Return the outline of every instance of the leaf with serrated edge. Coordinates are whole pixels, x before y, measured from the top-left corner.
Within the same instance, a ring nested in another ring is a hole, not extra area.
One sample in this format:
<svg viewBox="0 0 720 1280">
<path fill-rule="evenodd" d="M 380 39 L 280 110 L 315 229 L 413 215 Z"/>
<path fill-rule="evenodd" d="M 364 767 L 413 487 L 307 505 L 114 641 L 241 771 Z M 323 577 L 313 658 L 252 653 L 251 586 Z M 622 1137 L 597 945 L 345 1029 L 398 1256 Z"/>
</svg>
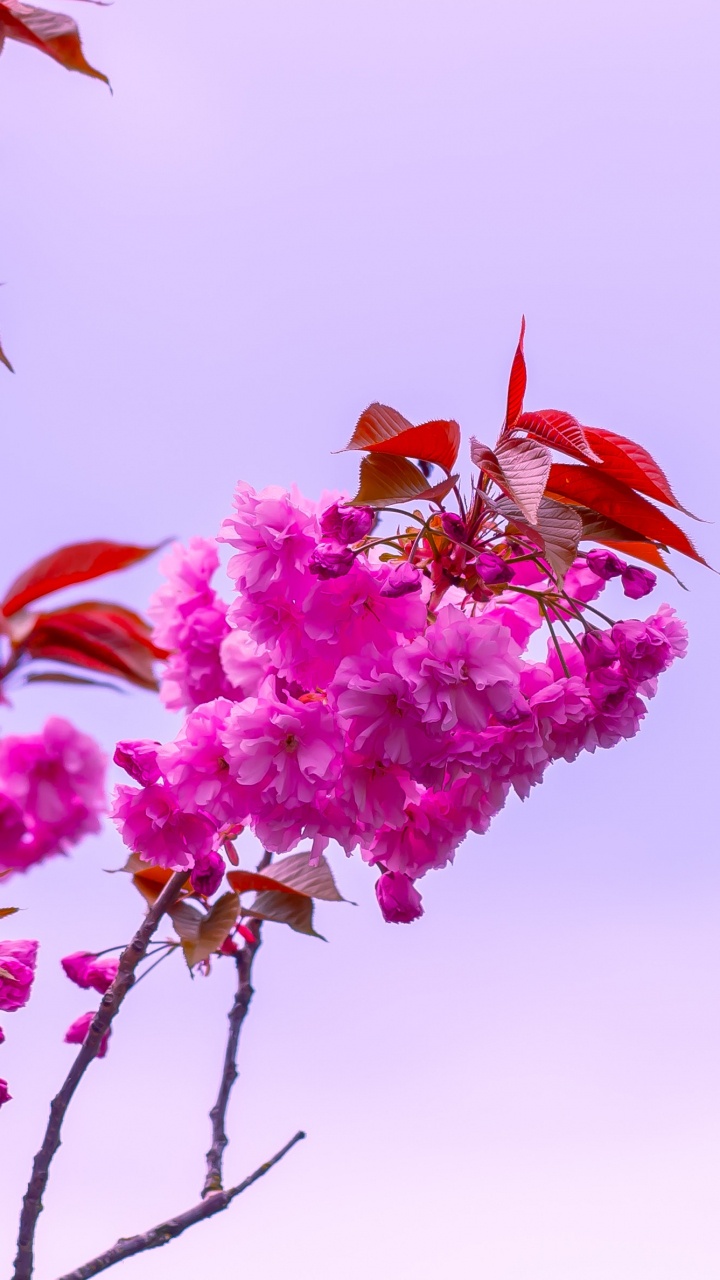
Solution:
<svg viewBox="0 0 720 1280">
<path fill-rule="evenodd" d="M 694 519 L 699 519 L 676 499 L 667 477 L 648 451 L 634 441 L 605 429 L 584 427 L 587 441 L 592 445 L 604 472 L 651 498 L 669 505 Z"/>
<path fill-rule="evenodd" d="M 602 461 L 593 451 L 585 435 L 584 429 L 577 419 L 562 411 L 551 409 L 534 411 L 520 414 L 512 430 L 526 432 L 528 436 L 550 447 L 566 453 L 573 457 L 596 462 Z"/>
<path fill-rule="evenodd" d="M 205 916 L 201 917 L 196 937 L 183 938 L 183 949 L 188 966 L 192 967 L 206 960 L 220 948 L 233 929 L 238 919 L 240 904 L 237 893 L 227 892 L 216 901 Z M 173 916 L 173 922 L 180 936 L 182 936 Z"/>
<path fill-rule="evenodd" d="M 460 427 L 454 420 L 435 420 L 414 427 L 396 411 L 386 406 L 373 403 L 362 415 L 347 449 L 418 459 L 441 466 L 447 473 L 451 472 L 457 458 L 460 442 Z"/>
<path fill-rule="evenodd" d="M 685 533 L 666 514 L 625 484 L 594 467 L 566 464 L 552 464 L 547 489 L 548 495 L 558 501 L 572 505 L 586 507 L 633 530 L 637 534 L 677 551 L 707 566 Z"/>
<path fill-rule="evenodd" d="M 329 863 L 323 856 L 313 866 L 308 851 L 285 856 L 271 866 L 266 874 L 275 881 L 313 898 L 328 901 L 346 901 L 337 889 Z"/>
<path fill-rule="evenodd" d="M 169 912 L 175 931 L 182 942 L 194 944 L 199 938 L 200 930 L 205 918 L 202 912 L 187 902 L 179 902 Z"/>
<path fill-rule="evenodd" d="M 454 475 L 437 485 L 429 487 L 426 478 L 418 467 L 404 458 L 379 454 L 371 454 L 363 459 L 360 469 L 360 485 L 351 505 L 368 506 L 380 508 L 410 501 L 422 500 L 440 502 L 453 488 L 460 477 Z"/>
<path fill-rule="evenodd" d="M 521 512 L 506 499 L 500 499 L 496 505 L 501 514 L 522 530 L 526 529 L 534 539 L 539 536 L 541 541 L 540 558 L 545 560 L 552 570 L 558 584 L 561 585 L 567 571 L 577 556 L 578 543 L 582 532 L 582 522 L 577 512 L 571 508 L 544 497 L 540 504 L 537 523 L 534 527 L 524 520 Z"/>
<path fill-rule="evenodd" d="M 259 893 L 253 903 L 241 914 L 272 922 L 286 924 L 294 931 L 326 940 L 314 930 L 312 921 L 314 904 L 312 899 L 298 893 L 286 893 L 279 891 Z"/>
<path fill-rule="evenodd" d="M 471 443 L 471 460 L 514 501 L 526 520 L 533 525 L 537 523 L 538 510 L 545 488 L 551 465 L 551 456 L 549 450 L 536 441 L 514 436 L 503 436 L 493 451 L 472 438 Z"/>
<path fill-rule="evenodd" d="M 520 335 L 510 374 L 508 389 L 505 429 L 509 430 L 514 426 L 518 417 L 522 411 L 527 381 L 527 376 L 524 352 L 525 315 L 522 316 Z"/>
</svg>

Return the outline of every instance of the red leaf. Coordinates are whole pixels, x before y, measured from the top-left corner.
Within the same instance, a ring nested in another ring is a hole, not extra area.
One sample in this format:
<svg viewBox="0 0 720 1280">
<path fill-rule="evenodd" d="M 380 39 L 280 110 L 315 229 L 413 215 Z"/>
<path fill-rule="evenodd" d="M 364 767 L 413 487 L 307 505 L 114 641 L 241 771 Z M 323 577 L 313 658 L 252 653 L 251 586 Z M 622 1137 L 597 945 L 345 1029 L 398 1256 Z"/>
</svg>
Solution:
<svg viewBox="0 0 720 1280">
<path fill-rule="evenodd" d="M 486 474 L 515 502 L 523 515 L 533 526 L 537 522 L 538 510 L 546 485 L 551 465 L 551 454 L 542 444 L 522 437 L 504 436 L 498 441 L 494 452 L 472 438 L 471 443 L 471 459 Z"/>
<path fill-rule="evenodd" d="M 447 473 L 451 472 L 457 458 L 460 442 L 460 427 L 455 421 L 438 420 L 414 426 L 394 409 L 376 403 L 369 406 L 361 416 L 351 439 L 346 449 L 364 451 L 418 459 L 441 466 Z"/>
<path fill-rule="evenodd" d="M 601 463 L 603 472 L 656 500 L 671 506 L 696 519 L 675 497 L 666 475 L 647 451 L 632 440 L 600 428 L 585 428 L 586 435 Z"/>
<path fill-rule="evenodd" d="M 31 602 L 70 585 L 96 578 L 128 567 L 155 553 L 163 543 L 150 547 L 120 544 L 108 541 L 98 540 L 61 547 L 33 564 L 18 577 L 9 589 L 2 604 L 2 611 L 5 616 L 11 616 Z"/>
<path fill-rule="evenodd" d="M 519 414 L 512 431 L 523 430 L 532 438 L 574 457 L 597 462 L 602 461 L 593 451 L 585 436 L 584 429 L 577 419 L 562 411 L 551 409 Z"/>
<path fill-rule="evenodd" d="M 508 389 L 505 430 L 509 430 L 515 426 L 518 418 L 522 411 L 527 381 L 527 376 L 524 353 L 525 315 L 522 316 L 520 335 L 511 370 Z"/>
<path fill-rule="evenodd" d="M 99 610 L 95 613 L 71 608 L 37 615 L 31 630 L 15 648 L 33 658 L 61 662 L 122 677 L 130 682 L 149 689 L 157 689 L 153 668 L 153 658 L 164 651 L 157 650 L 147 636 L 138 636 L 128 631 L 125 619 L 114 620 L 112 615 Z"/>
<path fill-rule="evenodd" d="M 456 475 L 450 476 L 438 485 L 430 486 L 420 469 L 403 457 L 370 454 L 362 460 L 360 471 L 360 484 L 358 492 L 352 501 L 354 505 L 366 505 L 380 508 L 414 500 L 440 501 L 448 494 L 460 478 Z"/>
<path fill-rule="evenodd" d="M 575 506 L 586 507 L 664 546 L 670 547 L 703 564 L 707 563 L 698 553 L 684 532 L 658 508 L 621 482 L 593 467 L 564 464 L 554 464 L 551 468 L 547 486 L 548 496 Z"/>
<path fill-rule="evenodd" d="M 109 84 L 108 78 L 90 65 L 84 57 L 77 24 L 68 16 L 27 5 L 17 0 L 3 0 L 0 4 L 0 35 L 31 45 L 52 58 L 67 69 L 80 72 Z"/>
</svg>

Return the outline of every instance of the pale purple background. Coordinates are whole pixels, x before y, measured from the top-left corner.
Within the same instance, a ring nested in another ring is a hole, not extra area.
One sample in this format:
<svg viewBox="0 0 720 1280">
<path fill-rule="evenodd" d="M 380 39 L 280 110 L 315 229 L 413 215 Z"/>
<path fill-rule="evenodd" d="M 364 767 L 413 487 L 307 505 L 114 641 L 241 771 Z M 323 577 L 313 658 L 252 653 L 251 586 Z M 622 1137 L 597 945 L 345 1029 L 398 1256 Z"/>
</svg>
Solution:
<svg viewBox="0 0 720 1280">
<path fill-rule="evenodd" d="M 333 455 L 370 399 L 386 400 L 415 420 L 448 414 L 487 439 L 497 428 L 521 311 L 528 313 L 529 407 L 556 406 L 642 440 L 668 468 L 681 498 L 703 515 L 717 518 L 718 10 L 714 3 L 409 0 L 241 0 L 238 4 L 121 0 L 107 10 L 76 6 L 89 58 L 111 75 L 115 95 L 12 43 L 0 60 L 2 231 L 0 333 L 18 376 L 2 376 L 3 579 L 58 542 L 101 535 L 140 541 L 216 530 L 236 480 L 350 487 L 356 461 Z M 716 1280 L 720 1255 L 720 970 L 717 836 L 717 577 L 683 563 L 689 596 L 668 580 L 662 592 L 691 621 L 692 654 L 667 677 L 641 737 L 613 752 L 555 769 L 525 806 L 513 802 L 485 840 L 469 839 L 453 869 L 426 880 L 426 919 L 410 929 L 383 926 L 373 906 L 371 873 L 336 858 L 339 884 L 358 904 L 319 912 L 330 946 L 276 929 L 262 953 L 231 1119 L 228 1177 L 241 1178 L 303 1126 L 310 1139 L 223 1217 L 124 1267 L 128 1280 L 210 1276 L 505 1280 Z M 40 1227 L 37 1276 L 50 1280 L 112 1242 L 192 1203 L 199 1189 L 231 982 L 229 967 L 194 983 L 168 964 L 128 1002 L 106 1061 L 94 1067 L 68 1122 Z M 62 1031 L 91 1001 L 59 975 L 61 953 L 123 941 L 140 909 L 127 882 L 101 874 L 123 858 L 112 831 L 9 888 L 24 911 L 5 932 L 43 938 L 37 991 L 26 1012 L 8 1018 L 0 1063 L 16 1097 L 0 1121 L 0 1259 L 8 1270 L 17 1206 L 51 1095 L 71 1058 Z M 19 693 L 4 730 L 35 730 L 51 706 L 111 744 L 121 736 L 169 736 L 173 725 L 150 696 L 57 691 Z M 142 605 L 157 580 L 154 566 L 106 588 Z M 693 526 L 709 558 L 720 564 L 717 529 Z"/>
</svg>

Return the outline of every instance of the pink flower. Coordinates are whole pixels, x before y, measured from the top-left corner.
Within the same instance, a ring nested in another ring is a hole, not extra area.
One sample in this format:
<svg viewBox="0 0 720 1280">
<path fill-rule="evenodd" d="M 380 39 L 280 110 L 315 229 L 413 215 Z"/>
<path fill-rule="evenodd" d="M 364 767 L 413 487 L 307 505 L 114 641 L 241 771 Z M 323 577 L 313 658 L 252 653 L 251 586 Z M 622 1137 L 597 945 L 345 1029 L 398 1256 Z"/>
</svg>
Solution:
<svg viewBox="0 0 720 1280">
<path fill-rule="evenodd" d="M 660 629 L 653 626 L 651 621 L 628 620 L 614 625 L 611 636 L 617 647 L 622 671 L 633 684 L 638 685 L 657 676 L 671 665 L 674 656 L 669 641 Z"/>
<path fill-rule="evenodd" d="M 222 641 L 220 647 L 220 660 L 224 671 L 232 687 L 234 700 L 241 701 L 248 697 L 256 697 L 271 668 L 269 655 L 256 646 L 245 632 L 233 629 Z"/>
<path fill-rule="evenodd" d="M 5 1041 L 5 1035 L 4 1031 L 2 1027 L 0 1027 L 0 1045 L 2 1045 Z"/>
<path fill-rule="evenodd" d="M 158 753 L 158 765 L 179 806 L 188 813 L 201 811 L 219 825 L 244 820 L 243 795 L 231 778 L 222 737 L 234 704 L 225 699 L 216 699 L 195 709 L 187 716 L 182 730 L 175 741 L 162 746 Z"/>
<path fill-rule="evenodd" d="M 126 845 L 147 863 L 179 871 L 192 869 L 196 860 L 206 858 L 212 849 L 215 826 L 205 815 L 183 812 L 169 788 L 154 784 L 142 790 L 127 786 L 118 786 L 112 808 L 112 815 Z"/>
<path fill-rule="evenodd" d="M 275 804 L 290 807 L 314 802 L 318 792 L 332 786 L 339 768 L 340 737 L 333 716 L 320 702 L 279 702 L 266 699 L 250 699 L 233 707 L 221 736 L 231 774 L 240 786 L 257 795 L 263 794 Z"/>
<path fill-rule="evenodd" d="M 62 968 L 69 979 L 83 989 L 93 989 L 104 995 L 114 981 L 118 970 L 118 960 L 110 957 L 100 958 L 95 954 L 81 951 L 64 957 L 61 961 Z"/>
<path fill-rule="evenodd" d="M 0 792 L 0 868 L 18 865 L 17 860 L 20 849 L 26 837 L 27 831 L 22 811 L 19 805 L 9 797 Z"/>
<path fill-rule="evenodd" d="M 665 636 L 670 646 L 674 658 L 682 658 L 686 656 L 688 645 L 688 634 L 686 626 L 677 616 L 674 609 L 666 604 L 662 604 L 655 615 L 647 620 L 648 624 Z"/>
<path fill-rule="evenodd" d="M 157 752 L 160 742 L 144 739 L 142 740 L 124 741 L 117 744 L 113 758 L 114 762 L 134 779 L 142 785 L 148 785 L 158 781 L 160 777 L 160 771 L 157 762 Z"/>
<path fill-rule="evenodd" d="M 455 729 L 458 725 L 475 730 L 484 728 L 492 714 L 503 715 L 511 711 L 519 696 L 519 677 L 522 666 L 517 648 L 507 628 L 490 619 L 467 617 L 453 605 L 440 610 L 436 622 L 428 627 L 425 635 L 397 654 L 396 665 L 412 688 L 414 700 L 421 710 L 424 721 L 446 731 Z"/>
<path fill-rule="evenodd" d="M 38 947 L 38 942 L 33 940 L 0 941 L 0 1009 L 10 1012 L 15 1011 L 25 1006 L 29 999 L 34 979 Z"/>
<path fill-rule="evenodd" d="M 215 697 L 229 695 L 230 687 L 220 662 L 219 648 L 229 629 L 226 606 L 209 584 L 220 563 L 214 542 L 200 538 L 192 538 L 186 548 L 177 542 L 159 566 L 169 581 L 152 596 L 148 612 L 154 624 L 154 637 L 157 644 L 172 651 L 163 675 L 161 691 L 164 704 L 171 708 L 191 707 Z"/>
<path fill-rule="evenodd" d="M 410 878 L 402 873 L 389 872 L 382 875 L 375 884 L 376 896 L 385 921 L 391 923 L 410 923 L 423 915 L 422 898 Z"/>
<path fill-rule="evenodd" d="M 379 664 L 348 658 L 342 663 L 328 692 L 330 702 L 347 726 L 348 740 L 352 750 L 373 764 L 379 763 L 406 766 L 427 758 L 431 747 L 428 734 L 422 723 L 422 712 L 415 703 L 409 682 L 399 672 L 383 670 Z"/>
<path fill-rule="evenodd" d="M 64 1043 L 82 1045 L 86 1038 L 93 1020 L 96 1016 L 95 1011 L 90 1011 L 79 1016 L 71 1025 L 66 1032 L 64 1038 Z M 106 1055 L 111 1032 L 109 1028 L 103 1036 L 96 1056 L 101 1059 Z"/>
<path fill-rule="evenodd" d="M 0 1108 L 6 1103 L 12 1100 L 12 1096 L 9 1092 L 7 1081 L 1 1078 L 0 1079 Z"/>
<path fill-rule="evenodd" d="M 100 830 L 99 814 L 105 810 L 104 784 L 106 760 L 94 740 L 75 729 L 67 720 L 51 716 L 40 734 L 23 737 L 9 736 L 0 741 L 0 790 L 21 809 L 26 831 L 19 843 L 7 842 L 0 856 L 0 866 L 22 868 L 51 855 L 65 852 L 85 835 Z M 16 812 L 12 824 L 17 834 L 18 817 Z"/>
<path fill-rule="evenodd" d="M 305 569 L 315 548 L 317 529 L 315 517 L 295 506 L 287 492 L 271 487 L 257 494 L 251 486 L 241 482 L 236 489 L 234 497 L 235 515 L 223 522 L 217 541 L 228 543 L 238 550 L 228 566 L 229 575 L 236 581 L 238 590 L 252 595 L 265 592 L 272 584 L 284 581 L 290 585 L 294 575 Z"/>
<path fill-rule="evenodd" d="M 468 824 L 463 814 L 457 810 L 451 793 L 437 793 L 428 791 L 417 804 L 408 805 L 404 824 L 400 829 L 381 828 L 368 847 L 369 861 L 374 864 L 381 862 L 391 871 L 403 872 L 413 880 L 422 876 L 430 869 L 443 867 L 453 858 L 455 850 L 467 834 Z"/>
</svg>

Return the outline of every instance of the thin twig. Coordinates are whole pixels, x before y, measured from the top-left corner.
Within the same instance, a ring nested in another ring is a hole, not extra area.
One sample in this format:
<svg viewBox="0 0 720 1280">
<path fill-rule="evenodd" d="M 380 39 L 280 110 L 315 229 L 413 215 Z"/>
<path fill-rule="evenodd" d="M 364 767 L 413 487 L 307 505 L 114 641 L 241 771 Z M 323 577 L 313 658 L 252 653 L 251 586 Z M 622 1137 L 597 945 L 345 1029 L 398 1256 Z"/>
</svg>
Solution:
<svg viewBox="0 0 720 1280">
<path fill-rule="evenodd" d="M 238 1075 L 236 1059 L 241 1028 L 248 1011 L 254 992 L 251 982 L 251 974 L 253 959 L 260 945 L 260 934 L 258 924 L 255 928 L 257 941 L 253 944 L 247 943 L 235 958 L 237 974 L 237 986 L 234 1001 L 228 1017 L 229 1027 L 220 1086 L 216 1101 L 210 1112 L 212 1131 L 211 1145 L 206 1154 L 206 1175 L 201 1194 L 203 1198 L 222 1189 L 222 1166 L 223 1154 L 229 1140 L 225 1128 L 225 1120 L 231 1092 Z"/>
<path fill-rule="evenodd" d="M 103 997 L 86 1037 L 60 1090 L 51 1103 L 49 1120 L 42 1144 L 34 1160 L 31 1178 L 23 1200 L 13 1280 L 31 1280 L 34 1263 L 34 1237 L 52 1160 L 60 1145 L 62 1124 L 69 1104 L 88 1066 L 97 1055 L 103 1039 L 135 979 L 135 969 L 144 956 L 160 920 L 167 909 L 174 902 L 187 878 L 188 872 L 175 872 L 148 912 L 132 940 L 121 955 L 115 980 Z"/>
<path fill-rule="evenodd" d="M 225 1191 L 216 1191 L 185 1212 L 152 1228 L 147 1232 L 130 1237 L 122 1237 L 109 1249 L 92 1260 L 60 1278 L 60 1280 L 87 1280 L 123 1260 L 134 1255 L 163 1245 L 176 1238 L 193 1225 L 225 1210 L 230 1203 L 269 1171 L 300 1141 L 307 1135 L 300 1130 L 279 1152 L 238 1185 Z"/>
<path fill-rule="evenodd" d="M 222 1190 L 222 1164 L 224 1151 L 229 1142 L 225 1129 L 225 1120 L 231 1092 L 238 1075 L 237 1056 L 240 1032 L 254 993 L 251 981 L 253 960 L 261 944 L 261 921 L 255 920 L 253 927 L 255 942 L 247 942 L 235 959 L 237 978 L 236 994 L 228 1018 L 228 1035 L 218 1096 L 210 1113 L 212 1136 L 211 1145 L 206 1155 L 206 1175 L 201 1194 L 203 1199 L 213 1192 Z M 261 874 L 270 863 L 272 855 L 265 851 L 256 869 Z"/>
</svg>

